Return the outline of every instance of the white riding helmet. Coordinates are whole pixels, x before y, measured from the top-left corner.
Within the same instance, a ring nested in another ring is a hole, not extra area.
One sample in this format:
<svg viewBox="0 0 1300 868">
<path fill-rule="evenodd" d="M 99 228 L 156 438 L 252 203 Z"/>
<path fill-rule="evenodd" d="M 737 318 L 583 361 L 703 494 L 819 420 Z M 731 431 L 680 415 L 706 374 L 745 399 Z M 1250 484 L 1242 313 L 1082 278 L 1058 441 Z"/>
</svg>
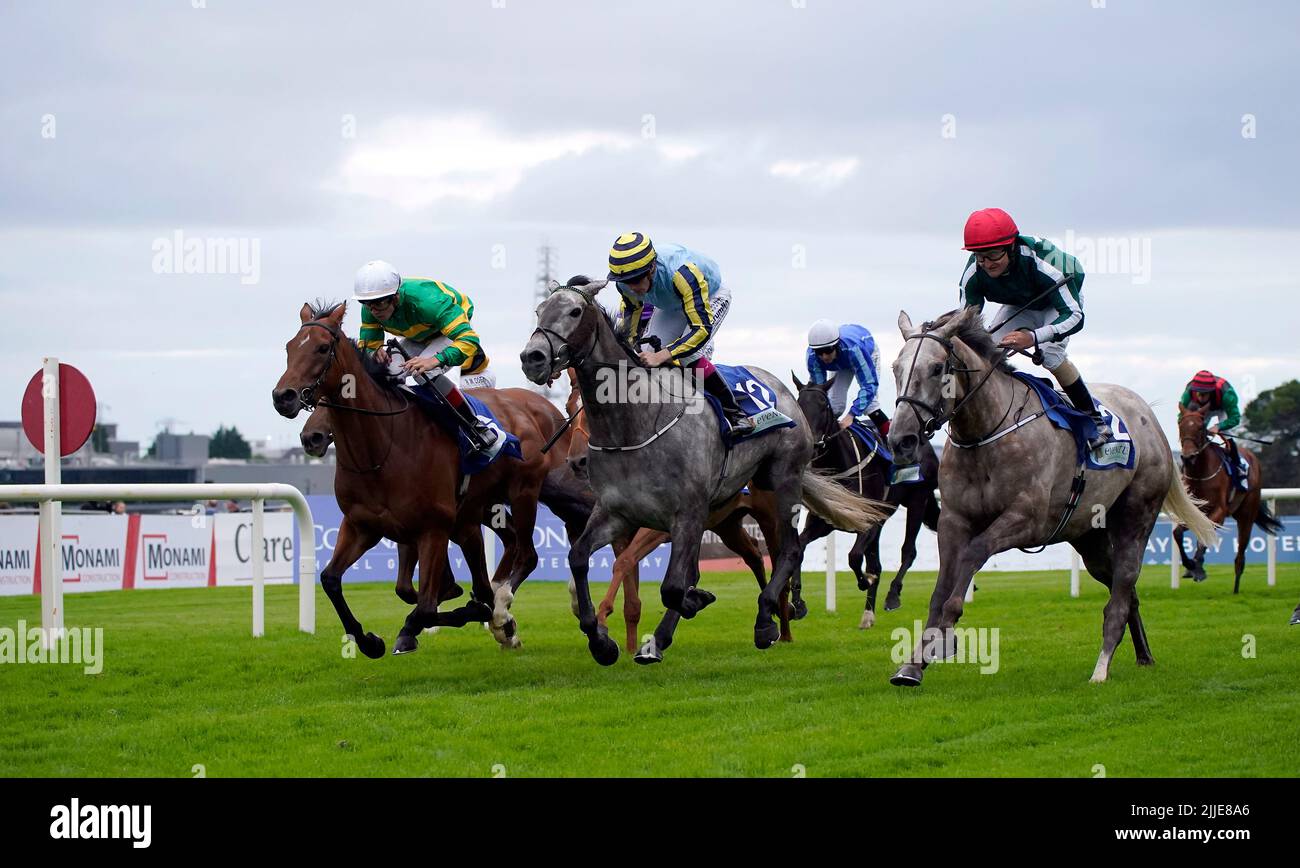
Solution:
<svg viewBox="0 0 1300 868">
<path fill-rule="evenodd" d="M 403 280 L 393 265 L 381 260 L 375 260 L 367 263 L 356 272 L 354 283 L 354 298 L 361 302 L 368 302 L 396 294 Z"/>
<path fill-rule="evenodd" d="M 808 344 L 813 350 L 834 347 L 838 342 L 840 337 L 838 324 L 828 319 L 820 319 L 813 324 L 808 335 Z"/>
</svg>

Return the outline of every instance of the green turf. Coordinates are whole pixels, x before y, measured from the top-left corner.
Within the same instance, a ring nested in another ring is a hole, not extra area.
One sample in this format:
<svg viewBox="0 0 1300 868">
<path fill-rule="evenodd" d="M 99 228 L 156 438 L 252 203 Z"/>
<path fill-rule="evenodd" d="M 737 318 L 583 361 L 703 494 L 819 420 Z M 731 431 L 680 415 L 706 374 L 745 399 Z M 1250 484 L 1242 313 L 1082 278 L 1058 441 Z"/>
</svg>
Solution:
<svg viewBox="0 0 1300 868">
<path fill-rule="evenodd" d="M 1300 591 L 1300 567 L 1284 565 L 1276 588 L 1266 588 L 1261 567 L 1248 571 L 1243 594 L 1233 597 L 1225 568 L 1213 568 L 1206 584 L 1168 588 L 1168 568 L 1149 567 L 1142 582 L 1143 610 L 1157 666 L 1138 670 L 1127 638 L 1104 686 L 1087 683 L 1098 651 L 1103 588 L 1087 579 L 1081 599 L 1070 599 L 1064 573 L 984 574 L 962 625 L 1000 629 L 1000 671 L 983 676 L 976 665 L 933 665 L 917 691 L 890 687 L 892 630 L 922 616 L 934 574 L 913 574 L 900 612 L 884 614 L 871 632 L 856 629 L 862 600 L 848 574 L 840 575 L 838 614 L 825 613 L 820 577 L 808 576 L 810 616 L 794 625 L 795 643 L 760 652 L 752 646 L 755 586 L 740 573 L 705 577 L 719 602 L 682 628 L 663 665 L 642 668 L 625 653 L 611 669 L 591 661 L 562 584 L 525 584 L 515 604 L 525 648 L 504 653 L 480 626 L 424 637 L 418 654 L 376 661 L 344 658 L 337 619 L 319 592 L 317 636 L 296 632 L 296 587 L 268 588 L 267 637 L 251 639 L 248 589 L 119 592 L 67 597 L 68 625 L 105 628 L 105 666 L 97 676 L 68 665 L 0 665 L 0 775 L 188 776 L 201 764 L 209 776 L 491 776 L 649 775 L 834 776 L 1091 776 L 1100 764 L 1108 776 L 1295 775 L 1300 772 L 1300 628 L 1286 625 Z M 354 610 L 368 627 L 392 642 L 405 610 L 385 584 L 348 587 Z M 0 599 L 0 627 L 40 618 L 37 598 Z M 1244 635 L 1254 635 L 1255 659 L 1243 659 Z M 658 614 L 657 586 L 649 586 L 648 613 Z M 622 638 L 622 621 L 616 614 L 611 633 Z"/>
</svg>

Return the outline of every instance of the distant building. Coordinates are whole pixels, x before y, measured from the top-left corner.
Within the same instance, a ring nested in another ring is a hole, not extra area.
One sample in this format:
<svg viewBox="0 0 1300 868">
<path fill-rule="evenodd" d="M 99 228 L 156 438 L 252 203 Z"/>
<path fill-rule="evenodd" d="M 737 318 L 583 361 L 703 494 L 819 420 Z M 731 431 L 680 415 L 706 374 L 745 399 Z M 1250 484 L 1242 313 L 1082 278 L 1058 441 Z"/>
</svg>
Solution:
<svg viewBox="0 0 1300 868">
<path fill-rule="evenodd" d="M 201 465 L 207 462 L 208 458 L 210 437 L 206 435 L 187 434 L 181 435 L 164 431 L 158 434 L 155 443 L 155 461 Z"/>
</svg>

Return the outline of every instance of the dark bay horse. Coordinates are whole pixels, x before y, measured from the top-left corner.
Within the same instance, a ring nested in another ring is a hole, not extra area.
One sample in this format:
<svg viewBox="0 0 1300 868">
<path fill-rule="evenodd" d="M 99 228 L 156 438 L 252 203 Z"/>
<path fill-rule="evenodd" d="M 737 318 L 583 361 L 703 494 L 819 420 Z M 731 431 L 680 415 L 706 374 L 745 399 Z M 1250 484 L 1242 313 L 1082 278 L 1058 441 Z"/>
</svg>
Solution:
<svg viewBox="0 0 1300 868">
<path fill-rule="evenodd" d="M 1215 525 L 1222 525 L 1228 516 L 1235 518 L 1238 534 L 1233 594 L 1238 593 L 1253 525 L 1274 536 L 1283 529 L 1282 523 L 1271 514 L 1261 498 L 1262 485 L 1259 461 L 1251 451 L 1243 447 L 1238 447 L 1239 454 L 1249 463 L 1248 490 L 1244 491 L 1233 484 L 1226 469 L 1227 451 L 1207 438 L 1204 412 L 1194 407 L 1184 412 L 1178 423 L 1182 457 L 1182 477 L 1192 495 L 1205 504 L 1201 509 Z M 1174 531 L 1178 551 L 1187 576 L 1198 582 L 1206 580 L 1204 561 L 1208 541 L 1198 535 L 1194 558 L 1188 557 L 1183 546 L 1185 526 L 1178 524 Z"/>
<path fill-rule="evenodd" d="M 890 486 L 892 462 L 879 452 L 863 455 L 860 442 L 848 429 L 841 428 L 828 394 L 831 381 L 822 384 L 802 383 L 796 375 L 793 379 L 798 392 L 799 405 L 815 438 L 814 468 L 830 474 L 852 492 L 874 500 L 882 500 L 896 509 L 906 507 L 906 526 L 899 570 L 891 582 L 885 605 L 886 612 L 900 609 L 903 579 L 917 557 L 916 540 L 922 524 L 936 532 L 940 511 L 937 496 L 939 461 L 929 441 L 923 441 L 919 448 L 920 480 Z M 881 570 L 879 547 L 882 525 L 857 535 L 848 557 L 848 565 L 856 577 L 859 590 L 866 591 L 866 600 L 859 630 L 873 627 Z M 818 516 L 810 515 L 800 538 L 801 547 L 830 534 L 833 528 Z M 796 593 L 802 584 L 796 578 Z"/>
<path fill-rule="evenodd" d="M 597 620 L 588 585 L 589 554 L 616 540 L 629 540 L 642 526 L 671 533 L 674 543 L 660 597 L 667 608 L 691 619 L 716 598 L 699 587 L 699 543 L 710 512 L 729 501 L 748 481 L 775 495 L 779 520 L 771 581 L 759 597 L 754 637 L 757 648 L 771 647 L 780 635 L 773 617 L 802 556 L 793 524 L 800 501 L 841 526 L 861 531 L 884 518 L 883 506 L 861 499 L 809 470 L 813 442 L 805 427 L 786 428 L 724 448 L 714 416 L 704 404 L 701 387 L 687 372 L 668 368 L 645 369 L 617 331 L 610 315 L 594 300 L 605 280 L 578 286 L 554 286 L 537 310 L 537 327 L 521 353 L 522 370 L 531 382 L 546 383 L 568 366 L 575 367 L 592 441 L 588 475 L 598 500 L 584 534 L 572 544 L 569 558 L 579 623 L 594 659 L 602 665 L 613 665 L 620 649 Z M 801 418 L 793 396 L 774 375 L 753 367 L 749 369 L 774 398 L 777 408 L 795 420 Z"/>
<path fill-rule="evenodd" d="M 420 582 L 416 604 L 400 633 L 394 653 L 415 650 L 418 633 L 427 627 L 489 621 L 495 638 L 505 647 L 518 647 L 517 624 L 508 609 L 514 591 L 538 563 L 532 535 L 538 497 L 551 463 L 539 450 L 559 424 L 559 414 L 547 401 L 525 390 L 489 391 L 484 400 L 505 429 L 519 437 L 524 460 L 503 458 L 475 476 L 462 494 L 456 442 L 394 385 L 382 367 L 369 362 L 341 330 L 346 305 L 303 305 L 299 330 L 286 345 L 287 367 L 273 391 L 273 403 L 280 414 L 294 419 L 303 407 L 328 406 L 341 472 L 335 473 L 335 493 L 343 515 L 333 555 L 321 575 L 321 584 L 347 632 L 366 656 L 376 659 L 384 654 L 384 640 L 364 630 L 343 599 L 342 576 L 354 562 L 384 536 L 415 553 L 422 576 L 447 576 L 447 543 L 453 539 L 460 547 L 473 576 L 473 597 L 466 606 L 444 615 L 437 611 L 444 582 Z M 479 525 L 503 514 L 497 505 L 508 504 L 515 532 L 502 557 L 500 582 L 494 586 L 488 575 Z"/>
<path fill-rule="evenodd" d="M 666 613 L 653 634 L 642 643 L 638 637 L 642 606 L 639 590 L 639 562 L 661 545 L 672 541 L 669 533 L 641 527 L 617 555 L 606 594 L 597 607 L 597 625 L 607 626 L 608 617 L 613 613 L 620 589 L 624 590 L 623 610 L 627 650 L 635 654 L 634 661 L 643 664 L 662 662 L 663 653 L 671 644 L 681 615 L 671 610 Z M 759 548 L 744 527 L 743 520 L 747 515 L 755 517 L 768 547 L 775 544 L 776 530 L 775 502 L 770 493 L 751 489 L 737 495 L 729 502 L 711 513 L 705 525 L 730 549 L 738 555 L 755 576 L 761 593 L 767 582 L 766 564 Z M 586 480 L 589 455 L 589 437 L 575 373 L 569 368 L 571 390 L 566 402 L 566 411 L 573 420 L 571 428 L 573 434 L 566 460 L 576 477 Z M 782 595 L 778 612 L 780 641 L 793 642 L 789 626 L 791 618 L 788 596 Z M 575 616 L 577 596 L 573 594 Z"/>
<path fill-rule="evenodd" d="M 1183 485 L 1168 444 L 1149 406 L 1135 393 L 1118 386 L 1095 384 L 1092 393 L 1125 421 L 1136 453 L 1134 468 L 1088 472 L 1076 511 L 1067 512 L 1079 468 L 1074 437 L 1043 418 L 1039 396 L 1016 377 L 982 322 L 977 308 L 968 307 L 916 328 L 904 311 L 897 321 L 905 343 L 893 365 L 900 408 L 892 422 L 889 441 L 900 461 L 914 461 L 920 444 L 946 422 L 949 435 L 939 474 L 942 503 L 938 534 L 940 568 L 924 632 L 911 656 L 890 680 L 896 685 L 919 686 L 926 664 L 954 655 L 954 627 L 962 614 L 964 594 L 976 571 L 995 553 L 1067 540 L 1080 554 L 1089 573 L 1111 591 L 1105 607 L 1101 649 L 1091 681 L 1104 682 L 1127 625 L 1131 632 L 1139 666 L 1154 663 L 1139 613 L 1136 585 L 1147 542 L 1161 508 L 1208 538 L 1215 526 L 1201 513 Z"/>
</svg>

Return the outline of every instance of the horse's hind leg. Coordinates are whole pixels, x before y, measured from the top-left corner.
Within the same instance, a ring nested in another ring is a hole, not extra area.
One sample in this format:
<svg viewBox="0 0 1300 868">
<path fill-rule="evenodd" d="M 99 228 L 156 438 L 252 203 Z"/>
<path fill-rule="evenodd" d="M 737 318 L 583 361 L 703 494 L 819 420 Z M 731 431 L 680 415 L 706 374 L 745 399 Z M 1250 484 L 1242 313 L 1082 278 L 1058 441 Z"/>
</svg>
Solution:
<svg viewBox="0 0 1300 868">
<path fill-rule="evenodd" d="M 797 532 L 797 518 L 802 495 L 802 467 L 784 462 L 770 468 L 770 478 L 774 481 L 775 503 L 774 513 L 775 519 L 774 533 L 776 537 L 771 579 L 759 596 L 757 617 L 755 624 L 755 646 L 761 649 L 770 647 L 778 641 L 780 634 L 777 625 L 772 623 L 772 617 L 779 612 L 781 598 L 791 582 L 791 577 L 799 571 L 803 556 L 803 540 L 809 530 L 801 534 Z"/>
<path fill-rule="evenodd" d="M 320 581 L 322 588 L 335 609 L 344 629 L 345 634 L 352 637 L 363 654 L 373 660 L 384 656 L 385 646 L 383 639 L 372 633 L 367 633 L 351 611 L 344 597 L 342 589 L 342 577 L 348 568 L 379 541 L 378 534 L 362 532 L 344 516 L 339 529 L 333 555 L 321 574 Z"/>
<path fill-rule="evenodd" d="M 1182 578 L 1192 578 L 1194 573 L 1195 565 L 1194 561 L 1188 556 L 1184 547 L 1184 539 L 1187 529 L 1185 525 L 1177 524 L 1174 529 L 1173 534 L 1178 555 L 1183 568 Z"/>
<path fill-rule="evenodd" d="M 1250 492 L 1234 516 L 1236 520 L 1238 531 L 1237 551 L 1234 563 L 1235 574 L 1233 594 L 1239 593 L 1240 580 L 1244 571 L 1246 552 L 1249 545 L 1251 533 L 1259 507 L 1259 496 L 1257 492 Z"/>
<path fill-rule="evenodd" d="M 418 557 L 413 546 L 402 544 L 397 544 L 398 564 L 398 570 L 395 585 L 395 594 L 403 602 L 409 605 L 416 605 L 417 597 L 413 581 L 414 570 Z"/>
<path fill-rule="evenodd" d="M 1112 587 L 1114 570 L 1111 539 L 1106 529 L 1096 529 L 1072 541 L 1072 545 L 1079 553 L 1086 569 L 1091 576 L 1109 589 Z M 1127 626 L 1133 641 L 1138 665 L 1154 665 L 1153 659 L 1139 611 L 1135 587 L 1131 595 Z"/>
<path fill-rule="evenodd" d="M 857 534 L 854 545 L 850 552 L 849 559 L 850 564 L 858 578 L 858 588 L 866 592 L 864 611 L 858 629 L 869 629 L 874 626 L 876 603 L 880 580 L 879 545 L 880 526 L 876 526 L 869 531 Z M 864 558 L 866 562 L 865 571 L 854 565 Z"/>
<path fill-rule="evenodd" d="M 1143 515 L 1133 504 L 1141 498 L 1130 487 L 1107 513 L 1107 532 L 1109 536 L 1112 570 L 1111 596 L 1104 610 L 1102 647 L 1091 681 L 1097 683 L 1107 681 L 1110 663 L 1131 619 L 1138 611 L 1135 586 L 1139 576 L 1146 543 L 1155 522 L 1156 510 L 1146 510 L 1150 515 Z M 1144 628 L 1138 615 L 1131 620 L 1136 626 L 1134 641 L 1139 663 L 1148 665 L 1152 662 Z"/>
<path fill-rule="evenodd" d="M 510 611 L 516 590 L 537 566 L 538 558 L 533 539 L 541 479 L 532 484 L 519 486 L 511 494 L 511 515 L 515 532 L 514 559 L 509 576 L 504 581 L 497 583 L 493 591 L 493 611 L 489 626 L 494 636 L 503 647 L 517 648 L 520 644 L 517 634 L 518 628 L 516 620 Z"/>
<path fill-rule="evenodd" d="M 923 522 L 926 505 L 925 498 L 918 498 L 914 505 L 909 504 L 906 513 L 905 535 L 901 553 L 900 568 L 890 585 L 885 604 L 885 611 L 893 611 L 901 608 L 901 593 L 905 576 L 917 557 L 916 540 Z"/>
</svg>

